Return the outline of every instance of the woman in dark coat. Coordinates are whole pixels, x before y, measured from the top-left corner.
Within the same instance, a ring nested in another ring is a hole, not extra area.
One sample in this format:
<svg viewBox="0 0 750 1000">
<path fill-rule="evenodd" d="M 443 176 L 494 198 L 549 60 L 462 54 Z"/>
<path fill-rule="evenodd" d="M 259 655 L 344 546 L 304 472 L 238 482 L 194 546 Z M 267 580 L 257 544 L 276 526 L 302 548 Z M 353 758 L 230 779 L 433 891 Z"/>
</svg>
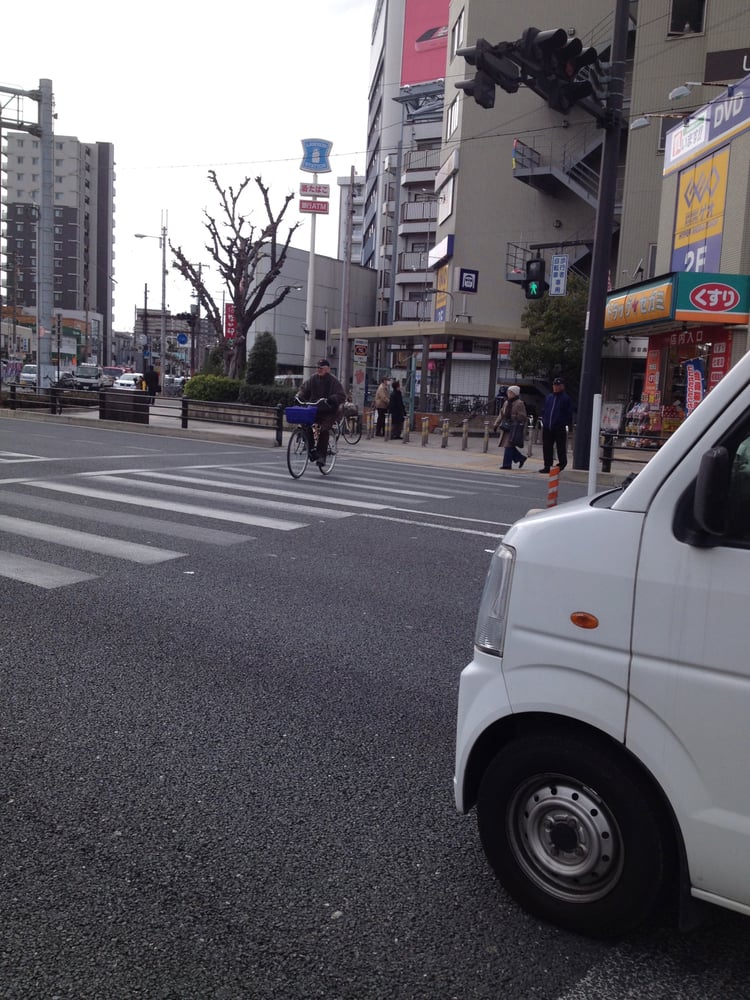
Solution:
<svg viewBox="0 0 750 1000">
<path fill-rule="evenodd" d="M 527 457 L 521 453 L 513 442 L 515 435 L 522 441 L 527 417 L 525 405 L 520 398 L 520 388 L 516 386 L 510 386 L 507 391 L 506 399 L 502 406 L 494 424 L 494 429 L 497 430 L 504 422 L 510 424 L 510 428 L 502 430 L 499 442 L 499 447 L 504 448 L 502 469 L 507 470 L 512 469 L 513 462 L 519 462 L 519 469 L 523 467 Z"/>
<path fill-rule="evenodd" d="M 392 384 L 392 390 L 388 409 L 391 416 L 391 438 L 395 440 L 401 439 L 402 431 L 405 420 L 406 413 L 399 381 L 395 380 Z"/>
</svg>

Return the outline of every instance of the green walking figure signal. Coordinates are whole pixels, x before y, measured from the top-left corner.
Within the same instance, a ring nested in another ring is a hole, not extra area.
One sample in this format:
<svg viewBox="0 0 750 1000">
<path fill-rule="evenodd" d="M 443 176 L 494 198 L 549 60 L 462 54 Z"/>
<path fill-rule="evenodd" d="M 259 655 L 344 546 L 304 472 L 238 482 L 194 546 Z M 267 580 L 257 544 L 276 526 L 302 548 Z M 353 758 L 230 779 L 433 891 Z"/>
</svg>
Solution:
<svg viewBox="0 0 750 1000">
<path fill-rule="evenodd" d="M 539 299 L 543 297 L 548 287 L 545 278 L 545 261 L 541 258 L 535 258 L 526 261 L 526 279 L 524 283 L 525 293 L 527 299 Z"/>
</svg>

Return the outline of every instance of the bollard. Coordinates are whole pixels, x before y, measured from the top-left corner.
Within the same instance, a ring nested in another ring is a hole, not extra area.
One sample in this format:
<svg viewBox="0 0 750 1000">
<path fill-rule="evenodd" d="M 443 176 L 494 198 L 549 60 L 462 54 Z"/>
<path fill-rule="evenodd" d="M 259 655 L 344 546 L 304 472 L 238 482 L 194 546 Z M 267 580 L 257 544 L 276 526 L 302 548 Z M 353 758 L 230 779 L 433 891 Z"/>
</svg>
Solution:
<svg viewBox="0 0 750 1000">
<path fill-rule="evenodd" d="M 449 419 L 445 418 L 442 422 L 442 435 L 441 448 L 446 448 L 447 446 L 449 434 Z"/>
<path fill-rule="evenodd" d="M 429 417 L 423 416 L 421 423 L 421 434 L 422 440 L 421 442 L 423 447 L 427 447 L 429 440 Z"/>
<path fill-rule="evenodd" d="M 483 453 L 487 454 L 489 443 L 489 421 L 485 419 L 484 423 L 483 446 Z"/>
<path fill-rule="evenodd" d="M 370 409 L 367 414 L 367 436 L 368 440 L 373 439 L 375 432 L 375 414 L 374 409 Z"/>
<path fill-rule="evenodd" d="M 391 440 L 391 417 L 390 413 L 386 413 L 384 424 L 384 441 L 387 442 Z"/>
<path fill-rule="evenodd" d="M 410 426 L 408 418 L 404 424 L 402 431 L 402 439 L 404 444 L 409 443 L 410 431 Z"/>
<path fill-rule="evenodd" d="M 560 470 L 558 466 L 554 466 L 550 469 L 548 483 L 547 508 L 552 507 L 557 505 L 558 499 L 558 490 Z"/>
<path fill-rule="evenodd" d="M 464 418 L 462 422 L 462 442 L 461 447 L 463 451 L 467 450 L 468 444 L 469 422 L 468 418 Z"/>
<path fill-rule="evenodd" d="M 602 472 L 610 472 L 614 448 L 614 435 L 610 433 L 606 433 L 603 435 L 602 452 Z"/>
</svg>

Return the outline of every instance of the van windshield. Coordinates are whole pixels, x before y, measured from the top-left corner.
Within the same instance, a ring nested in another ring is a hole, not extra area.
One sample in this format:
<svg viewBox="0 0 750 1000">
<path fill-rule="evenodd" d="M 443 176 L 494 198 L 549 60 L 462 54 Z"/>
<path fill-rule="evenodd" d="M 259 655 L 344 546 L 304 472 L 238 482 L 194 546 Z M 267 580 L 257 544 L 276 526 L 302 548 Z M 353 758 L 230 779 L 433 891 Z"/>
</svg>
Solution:
<svg viewBox="0 0 750 1000">
<path fill-rule="evenodd" d="M 79 365 L 77 370 L 79 377 L 96 377 L 98 374 L 98 369 L 96 366 L 88 365 Z"/>
</svg>

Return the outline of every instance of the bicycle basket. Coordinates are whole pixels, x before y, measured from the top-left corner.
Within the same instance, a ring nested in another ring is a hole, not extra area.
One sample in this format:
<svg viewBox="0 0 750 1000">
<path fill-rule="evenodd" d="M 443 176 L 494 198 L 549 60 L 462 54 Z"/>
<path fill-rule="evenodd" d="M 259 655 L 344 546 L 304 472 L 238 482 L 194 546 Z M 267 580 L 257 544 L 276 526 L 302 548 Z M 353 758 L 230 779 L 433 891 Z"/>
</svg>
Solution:
<svg viewBox="0 0 750 1000">
<path fill-rule="evenodd" d="M 285 418 L 288 424 L 314 424 L 317 418 L 317 406 L 291 406 L 285 408 Z"/>
</svg>

